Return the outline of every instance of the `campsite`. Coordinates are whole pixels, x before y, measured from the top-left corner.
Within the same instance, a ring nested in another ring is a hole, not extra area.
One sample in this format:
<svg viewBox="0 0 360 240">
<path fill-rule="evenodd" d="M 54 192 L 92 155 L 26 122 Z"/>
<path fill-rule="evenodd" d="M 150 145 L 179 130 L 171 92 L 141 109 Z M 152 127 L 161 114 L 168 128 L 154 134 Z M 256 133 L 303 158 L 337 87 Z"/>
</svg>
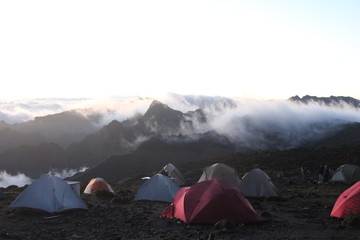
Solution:
<svg viewBox="0 0 360 240">
<path fill-rule="evenodd" d="M 83 193 L 88 183 L 81 183 L 81 197 L 88 209 L 72 210 L 51 213 L 25 208 L 9 208 L 10 203 L 25 189 L 12 186 L 3 189 L 5 197 L 1 199 L 0 220 L 2 227 L 0 231 L 0 239 L 168 239 L 284 239 L 359 239 L 359 219 L 342 219 L 329 216 L 337 199 L 351 185 L 345 182 L 340 182 L 317 184 L 317 169 L 307 167 L 305 179 L 300 173 L 300 167 L 301 161 L 291 164 L 284 160 L 284 154 L 289 156 L 297 151 L 280 152 L 261 153 L 275 159 L 272 163 L 261 161 L 262 157 L 252 153 L 252 158 L 256 157 L 259 161 L 247 161 L 246 157 L 242 155 L 229 156 L 225 158 L 219 158 L 182 165 L 179 169 L 183 176 L 187 186 L 196 185 L 204 173 L 206 168 L 218 162 L 225 162 L 229 166 L 234 167 L 240 179 L 252 169 L 257 168 L 262 169 L 271 180 L 272 185 L 276 187 L 279 197 L 270 196 L 264 197 L 246 197 L 255 210 L 264 221 L 253 223 L 237 223 L 233 221 L 224 219 L 213 223 L 187 223 L 178 219 L 168 219 L 160 216 L 170 203 L 165 201 L 134 200 L 138 191 L 149 179 L 155 172 L 144 175 L 136 175 L 110 184 L 114 192 L 106 191 L 99 191 L 93 194 Z M 242 167 L 239 167 L 239 157 L 243 157 Z M 330 164 L 339 164 L 330 160 Z M 220 208 L 227 207 L 223 204 Z"/>
<path fill-rule="evenodd" d="M 0 107 L 0 240 L 296 240 L 360 239 L 360 0 L 280 1 L 256 0 L 224 1 L 166 1 L 162 0 L 112 1 L 0 1 L 0 78 L 1 82 Z"/>
</svg>

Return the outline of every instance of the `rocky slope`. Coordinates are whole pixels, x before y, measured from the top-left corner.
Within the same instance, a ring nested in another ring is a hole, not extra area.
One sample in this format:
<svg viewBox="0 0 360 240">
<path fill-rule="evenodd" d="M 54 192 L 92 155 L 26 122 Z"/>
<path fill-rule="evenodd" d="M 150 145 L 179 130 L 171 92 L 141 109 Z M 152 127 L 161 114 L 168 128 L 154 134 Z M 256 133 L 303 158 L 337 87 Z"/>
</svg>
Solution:
<svg viewBox="0 0 360 240">
<path fill-rule="evenodd" d="M 132 153 L 124 155 L 113 156 L 100 164 L 82 173 L 79 173 L 70 179 L 75 180 L 88 181 L 92 178 L 101 176 L 111 181 L 118 181 L 124 178 L 140 174 L 148 174 L 154 171 L 156 172 L 168 163 L 178 164 L 181 165 L 186 162 L 198 161 L 202 159 L 207 159 L 230 154 L 235 152 L 234 146 L 225 141 L 220 141 L 220 137 L 215 137 L 214 134 L 205 134 L 207 135 L 200 136 L 199 139 L 190 141 L 184 137 L 173 137 L 165 139 L 159 136 L 158 137 L 154 137 L 141 144 L 137 150 Z"/>
<path fill-rule="evenodd" d="M 353 240 L 358 239 L 359 221 L 348 219 L 344 220 L 331 217 L 330 213 L 337 197 L 350 186 L 342 184 L 314 184 L 311 180 L 317 178 L 317 169 L 311 167 L 321 160 L 328 160 L 329 164 L 337 166 L 345 162 L 360 163 L 360 146 L 345 148 L 299 149 L 295 150 L 259 152 L 236 154 L 214 159 L 199 161 L 179 166 L 189 186 L 195 183 L 200 177 L 202 168 L 216 162 L 224 162 L 236 168 L 241 177 L 247 170 L 258 167 L 266 171 L 281 194 L 281 198 L 249 198 L 250 202 L 256 211 L 264 217 L 267 221 L 257 224 L 240 224 L 224 220 L 213 224 L 186 224 L 179 220 L 169 220 L 158 217 L 170 203 L 142 201 L 133 201 L 134 195 L 144 182 L 141 178 L 143 175 L 130 177 L 118 182 L 109 182 L 115 190 L 115 194 L 107 194 L 100 192 L 94 195 L 80 195 L 88 207 L 88 210 L 64 212 L 51 214 L 28 209 L 11 209 L 7 207 L 24 188 L 18 188 L 13 186 L 3 189 L 6 198 L 0 199 L 0 221 L 1 225 L 0 234 L 0 239 L 55 239 L 59 240 L 74 239 L 159 239 L 167 240 L 174 239 L 242 239 L 246 240 L 255 239 L 345 239 Z M 302 178 L 298 171 L 301 164 L 307 164 L 306 178 Z M 87 184 L 83 182 L 82 191 Z"/>
</svg>

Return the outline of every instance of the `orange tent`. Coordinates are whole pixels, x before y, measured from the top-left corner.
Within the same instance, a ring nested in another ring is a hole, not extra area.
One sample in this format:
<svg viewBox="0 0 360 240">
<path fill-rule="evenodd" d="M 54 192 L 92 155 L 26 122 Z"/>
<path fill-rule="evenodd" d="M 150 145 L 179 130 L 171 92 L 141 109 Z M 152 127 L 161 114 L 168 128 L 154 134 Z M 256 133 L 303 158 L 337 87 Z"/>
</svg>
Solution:
<svg viewBox="0 0 360 240">
<path fill-rule="evenodd" d="M 113 193 L 114 191 L 110 185 L 102 178 L 95 178 L 91 180 L 87 186 L 84 191 L 84 193 L 88 194 L 92 194 L 96 192 L 96 191 L 100 191 L 103 190 L 108 191 Z"/>
</svg>

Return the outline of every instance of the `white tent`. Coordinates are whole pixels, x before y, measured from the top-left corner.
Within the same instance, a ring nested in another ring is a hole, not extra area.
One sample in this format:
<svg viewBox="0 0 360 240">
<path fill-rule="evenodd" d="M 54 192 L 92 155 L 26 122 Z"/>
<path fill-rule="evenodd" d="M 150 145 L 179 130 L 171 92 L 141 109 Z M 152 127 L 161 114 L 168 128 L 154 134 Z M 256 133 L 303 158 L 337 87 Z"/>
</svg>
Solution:
<svg viewBox="0 0 360 240">
<path fill-rule="evenodd" d="M 45 175 L 41 177 L 35 181 L 24 190 L 12 203 L 9 207 L 22 207 L 40 209 L 49 212 L 59 212 L 71 209 L 88 209 L 84 203 L 81 199 L 64 180 L 58 177 Z"/>
<path fill-rule="evenodd" d="M 198 181 L 199 182 L 200 182 L 208 180 L 216 180 L 226 182 L 235 186 L 238 187 L 240 183 L 240 180 L 235 169 L 225 164 L 221 163 L 216 163 L 204 169 L 202 175 Z"/>
<path fill-rule="evenodd" d="M 172 179 L 168 177 L 161 174 L 156 174 L 144 183 L 140 188 L 135 196 L 135 200 L 145 200 L 156 201 L 171 202 L 179 189 L 180 189 L 179 185 Z"/>
<path fill-rule="evenodd" d="M 245 174 L 240 183 L 239 187 L 241 191 L 245 196 L 250 197 L 263 197 L 278 196 L 278 192 L 276 188 L 272 182 L 270 178 L 265 172 L 260 169 L 257 168 L 252 170 Z"/>
<path fill-rule="evenodd" d="M 343 164 L 345 165 L 341 165 L 335 172 L 332 177 L 330 181 L 333 182 L 339 182 L 354 183 L 358 181 L 360 181 L 360 167 L 356 165 L 352 164 Z"/>
<path fill-rule="evenodd" d="M 185 180 L 182 174 L 181 173 L 173 164 L 169 163 L 159 172 L 161 173 L 165 172 L 169 177 L 174 178 L 177 184 L 179 185 L 183 185 L 185 184 Z"/>
</svg>

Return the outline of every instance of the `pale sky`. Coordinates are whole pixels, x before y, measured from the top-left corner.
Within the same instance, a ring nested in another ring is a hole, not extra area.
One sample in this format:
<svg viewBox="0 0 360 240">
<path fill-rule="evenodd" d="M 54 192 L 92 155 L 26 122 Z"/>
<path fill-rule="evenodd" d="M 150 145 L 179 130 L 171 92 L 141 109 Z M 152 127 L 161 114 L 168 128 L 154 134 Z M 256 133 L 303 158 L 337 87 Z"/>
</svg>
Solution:
<svg viewBox="0 0 360 240">
<path fill-rule="evenodd" d="M 183 94 L 236 97 L 271 98 L 285 99 L 294 95 L 341 96 L 360 97 L 360 0 L 247 0 L 228 0 L 210 1 L 184 0 L 174 1 L 170 0 L 86 1 L 67 0 L 21 1 L 0 1 L 0 65 L 1 99 L 72 97 L 134 96 L 153 97 L 161 96 L 168 92 Z"/>
</svg>

